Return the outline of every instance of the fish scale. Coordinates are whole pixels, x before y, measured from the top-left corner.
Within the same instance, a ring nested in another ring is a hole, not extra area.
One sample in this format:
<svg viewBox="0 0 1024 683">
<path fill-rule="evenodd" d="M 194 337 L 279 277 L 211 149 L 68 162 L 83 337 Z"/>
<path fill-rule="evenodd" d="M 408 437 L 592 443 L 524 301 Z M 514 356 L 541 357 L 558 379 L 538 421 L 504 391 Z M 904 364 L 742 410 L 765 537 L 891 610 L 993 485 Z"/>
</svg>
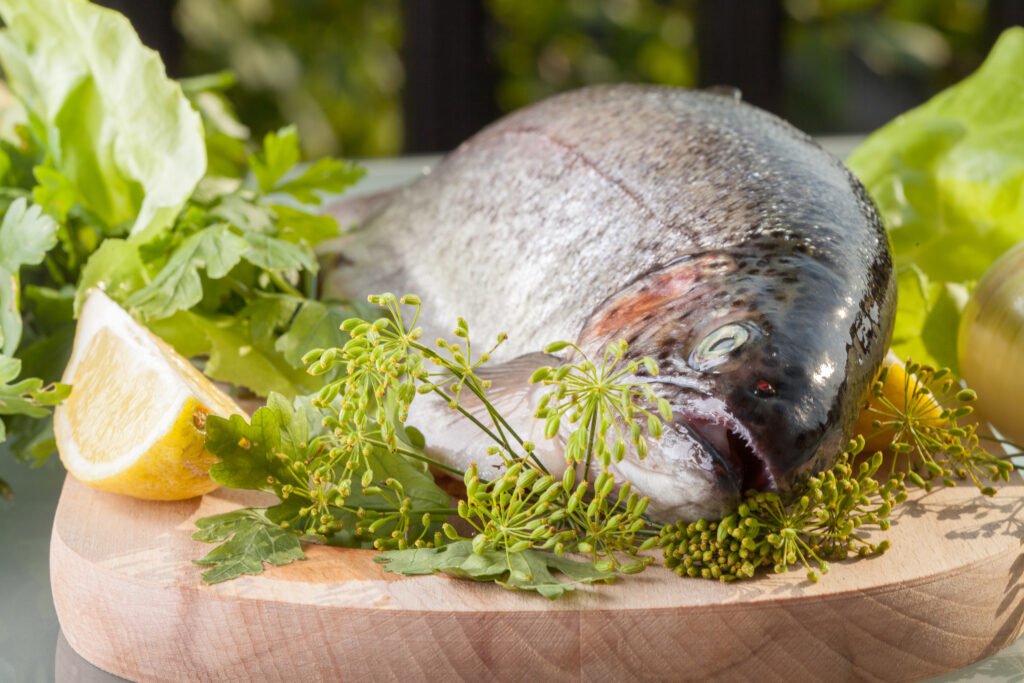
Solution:
<svg viewBox="0 0 1024 683">
<path fill-rule="evenodd" d="M 432 335 L 444 334 L 459 314 L 469 320 L 475 343 L 483 346 L 505 331 L 510 339 L 495 356 L 491 378 L 516 423 L 529 432 L 538 390 L 525 381 L 534 367 L 554 359 L 533 353 L 557 338 L 578 341 L 590 354 L 600 353 L 608 342 L 625 337 L 634 356 L 655 356 L 664 372 L 651 380 L 675 410 L 668 434 L 643 462 L 630 453 L 616 470 L 652 497 L 652 513 L 663 518 L 713 516 L 728 510 L 744 487 L 787 488 L 806 470 L 827 464 L 838 452 L 856 416 L 860 398 L 886 352 L 895 308 L 895 286 L 887 243 L 876 212 L 861 185 L 842 164 L 792 125 L 729 96 L 656 86 L 616 85 L 589 88 L 557 96 L 504 118 L 463 143 L 424 178 L 393 193 L 359 229 L 339 242 L 342 257 L 326 278 L 327 295 L 355 299 L 379 291 L 416 292 L 424 301 Z M 488 461 L 484 445 L 442 405 L 418 400 L 409 419 L 424 431 L 431 454 L 457 466 Z M 554 468 L 560 460 L 558 439 L 543 454 Z"/>
</svg>

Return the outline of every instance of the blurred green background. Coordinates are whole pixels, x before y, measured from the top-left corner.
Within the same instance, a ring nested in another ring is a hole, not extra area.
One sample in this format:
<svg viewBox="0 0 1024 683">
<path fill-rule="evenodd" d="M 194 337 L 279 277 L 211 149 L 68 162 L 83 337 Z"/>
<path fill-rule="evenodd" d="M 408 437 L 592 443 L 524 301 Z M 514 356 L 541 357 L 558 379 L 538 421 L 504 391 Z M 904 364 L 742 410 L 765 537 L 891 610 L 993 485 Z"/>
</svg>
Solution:
<svg viewBox="0 0 1024 683">
<path fill-rule="evenodd" d="M 403 46 L 418 29 L 402 19 L 403 4 L 397 0 L 177 0 L 172 17 L 182 42 L 176 71 L 184 76 L 228 68 L 238 73 L 239 85 L 229 94 L 242 117 L 258 134 L 295 121 L 310 155 L 379 156 L 404 152 L 403 94 L 410 69 L 403 62 Z M 777 25 L 763 29 L 779 33 L 781 60 L 780 114 L 812 133 L 866 132 L 957 80 L 977 67 L 994 38 L 989 20 L 995 0 L 783 0 Z M 698 0 L 484 0 L 487 60 L 492 71 L 494 111 L 507 111 L 553 93 L 586 84 L 628 80 L 690 86 L 698 84 Z M 738 10 L 735 22 L 755 20 Z"/>
</svg>

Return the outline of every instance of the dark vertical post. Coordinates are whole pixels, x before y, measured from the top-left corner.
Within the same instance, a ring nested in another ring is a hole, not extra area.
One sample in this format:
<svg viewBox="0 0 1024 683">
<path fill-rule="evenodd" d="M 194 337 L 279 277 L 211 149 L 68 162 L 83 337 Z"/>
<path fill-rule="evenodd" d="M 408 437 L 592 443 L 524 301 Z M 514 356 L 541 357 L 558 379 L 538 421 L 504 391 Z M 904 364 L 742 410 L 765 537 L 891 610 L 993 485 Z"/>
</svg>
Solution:
<svg viewBox="0 0 1024 683">
<path fill-rule="evenodd" d="M 98 4 L 115 10 L 125 15 L 130 21 L 144 44 L 160 53 L 169 74 L 173 77 L 180 76 L 179 72 L 182 42 L 173 22 L 173 11 L 176 0 L 147 0 L 143 2 L 136 0 L 96 0 Z"/>
<path fill-rule="evenodd" d="M 780 0 L 698 0 L 697 9 L 698 84 L 703 87 L 719 85 L 737 87 L 741 92 L 745 101 L 777 113 L 783 108 L 782 43 L 783 11 Z"/>
<path fill-rule="evenodd" d="M 408 153 L 434 152 L 450 150 L 499 115 L 494 94 L 496 79 L 492 58 L 487 46 L 488 20 L 482 0 L 407 0 L 404 4 L 404 41 L 403 54 L 406 74 L 403 100 L 405 128 L 404 150 Z"/>
<path fill-rule="evenodd" d="M 1004 30 L 1011 27 L 1024 25 L 1024 3 L 1019 0 L 990 0 L 988 8 L 987 25 L 988 41 L 991 46 Z"/>
</svg>

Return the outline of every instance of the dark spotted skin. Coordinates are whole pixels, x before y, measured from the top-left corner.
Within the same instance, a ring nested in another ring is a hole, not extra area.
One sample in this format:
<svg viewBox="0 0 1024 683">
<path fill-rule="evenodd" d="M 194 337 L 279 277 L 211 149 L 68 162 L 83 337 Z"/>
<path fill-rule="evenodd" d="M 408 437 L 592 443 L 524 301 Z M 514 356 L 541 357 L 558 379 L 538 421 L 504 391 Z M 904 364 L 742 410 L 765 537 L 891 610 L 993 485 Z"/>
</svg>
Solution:
<svg viewBox="0 0 1024 683">
<path fill-rule="evenodd" d="M 504 330 L 511 336 L 502 359 L 533 351 L 556 338 L 576 339 L 590 352 L 599 352 L 609 340 L 627 338 L 633 355 L 655 357 L 663 372 L 657 389 L 672 401 L 681 429 L 694 417 L 731 425 L 769 466 L 773 486 L 786 487 L 801 470 L 822 465 L 836 453 L 856 417 L 858 402 L 887 350 L 895 305 L 895 284 L 886 239 L 873 205 L 851 172 L 805 135 L 774 116 L 730 98 L 706 93 L 648 86 L 618 85 L 592 88 L 558 96 L 511 115 L 468 140 L 429 175 L 400 193 L 365 227 L 364 234 L 343 244 L 346 261 L 329 278 L 328 292 L 346 297 L 387 290 L 415 291 L 429 304 L 430 318 L 445 321 L 463 314 L 475 328 L 474 338 L 485 340 Z M 693 353 L 707 334 L 730 321 L 753 324 L 760 333 L 711 371 L 694 368 Z M 719 481 L 673 509 L 714 514 L 735 497 L 737 484 Z M 688 456 L 701 476 L 729 478 L 697 450 Z M 643 467 L 659 467 L 657 453 Z"/>
</svg>

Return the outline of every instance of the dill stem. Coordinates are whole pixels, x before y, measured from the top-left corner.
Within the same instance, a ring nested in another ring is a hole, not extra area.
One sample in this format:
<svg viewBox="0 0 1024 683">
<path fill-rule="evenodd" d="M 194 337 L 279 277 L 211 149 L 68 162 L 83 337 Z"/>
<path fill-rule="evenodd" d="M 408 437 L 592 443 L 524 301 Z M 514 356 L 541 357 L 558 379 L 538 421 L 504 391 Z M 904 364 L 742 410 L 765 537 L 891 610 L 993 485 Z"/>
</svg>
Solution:
<svg viewBox="0 0 1024 683">
<path fill-rule="evenodd" d="M 393 449 L 398 453 L 410 458 L 420 461 L 425 462 L 449 473 L 463 477 L 465 472 L 454 467 L 448 465 L 428 456 L 404 448 L 396 447 Z M 382 441 L 378 441 L 369 439 L 369 442 L 379 446 L 387 448 L 387 444 Z"/>
<path fill-rule="evenodd" d="M 589 477 L 592 463 L 594 443 L 596 437 L 597 425 L 597 419 L 598 411 L 594 410 L 589 421 L 588 432 L 589 430 L 588 438 L 587 453 L 585 461 L 583 477 L 585 481 Z"/>
</svg>

